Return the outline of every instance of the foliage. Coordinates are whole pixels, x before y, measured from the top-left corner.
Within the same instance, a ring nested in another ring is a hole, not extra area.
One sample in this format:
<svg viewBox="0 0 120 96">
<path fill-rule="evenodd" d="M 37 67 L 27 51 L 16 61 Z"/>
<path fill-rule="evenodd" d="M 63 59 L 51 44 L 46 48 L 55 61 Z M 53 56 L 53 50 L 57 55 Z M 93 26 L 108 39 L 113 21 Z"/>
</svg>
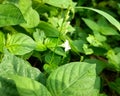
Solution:
<svg viewBox="0 0 120 96">
<path fill-rule="evenodd" d="M 73 0 L 10 0 L 0 0 L 0 96 L 64 96 L 119 96 L 120 94 L 119 90 L 120 84 L 120 58 L 120 49 L 119 45 L 120 37 L 120 22 L 119 24 L 120 16 L 120 5 L 119 1 L 109 0 Z M 90 2 L 89 4 L 86 2 Z"/>
</svg>

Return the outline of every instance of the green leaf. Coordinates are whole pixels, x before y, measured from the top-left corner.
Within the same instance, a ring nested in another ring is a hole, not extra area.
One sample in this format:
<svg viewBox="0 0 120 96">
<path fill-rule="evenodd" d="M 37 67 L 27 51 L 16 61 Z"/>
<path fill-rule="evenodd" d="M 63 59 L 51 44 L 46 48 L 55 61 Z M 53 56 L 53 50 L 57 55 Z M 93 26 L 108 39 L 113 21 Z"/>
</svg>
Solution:
<svg viewBox="0 0 120 96">
<path fill-rule="evenodd" d="M 45 41 L 45 45 L 49 48 L 53 48 L 58 46 L 58 38 L 46 38 Z"/>
<path fill-rule="evenodd" d="M 108 27 L 106 26 L 100 26 L 100 32 L 104 35 L 119 35 L 119 33 L 113 28 L 109 26 Z"/>
<path fill-rule="evenodd" d="M 47 49 L 45 45 L 44 44 L 44 40 L 46 37 L 44 32 L 38 29 L 35 30 L 37 31 L 33 33 L 33 36 L 35 40 L 36 44 L 36 49 L 34 50 L 41 51 L 45 51 Z"/>
<path fill-rule="evenodd" d="M 92 64 L 96 64 L 96 70 L 97 74 L 99 74 L 104 70 L 102 69 L 106 68 L 108 63 L 101 60 L 95 59 L 85 59 L 84 62 L 91 63 Z"/>
<path fill-rule="evenodd" d="M 66 57 L 66 54 L 64 50 L 63 49 L 59 47 L 54 47 L 56 48 L 49 48 L 49 49 L 58 55 L 60 55 L 64 57 Z"/>
<path fill-rule="evenodd" d="M 90 54 L 94 53 L 92 49 L 87 46 L 89 45 L 85 44 L 83 45 L 83 49 L 86 55 L 90 55 Z"/>
<path fill-rule="evenodd" d="M 83 18 L 83 20 L 87 25 L 87 26 L 93 30 L 94 31 L 98 31 L 99 33 L 100 27 L 96 22 L 95 22 L 89 19 Z"/>
<path fill-rule="evenodd" d="M 113 28 L 109 26 L 105 25 L 107 26 L 98 24 L 97 23 L 89 19 L 87 19 L 83 18 L 84 22 L 86 23 L 88 27 L 94 31 L 100 32 L 104 35 L 119 35 L 117 31 Z"/>
<path fill-rule="evenodd" d="M 43 43 L 45 38 L 46 38 L 45 33 L 39 29 L 35 29 L 37 30 L 33 33 L 33 36 L 35 40 L 35 41 L 39 41 Z"/>
<path fill-rule="evenodd" d="M 87 36 L 87 41 L 92 45 L 96 47 L 98 47 L 102 46 L 102 42 L 99 41 L 98 38 L 97 38 L 93 35 L 89 34 L 88 38 Z"/>
<path fill-rule="evenodd" d="M 24 17 L 26 21 L 26 23 L 21 24 L 21 26 L 27 28 L 31 28 L 35 27 L 39 24 L 40 20 L 39 18 L 40 18 L 38 13 L 36 12 L 38 11 L 33 10 L 35 9 L 29 8 L 29 10 L 27 10 L 26 14 L 23 14 Z"/>
<path fill-rule="evenodd" d="M 18 57 L 14 56 L 15 55 L 8 53 L 10 52 L 5 51 L 4 56 L 4 57 L 1 62 L 0 67 L 0 76 L 4 76 L 4 75 L 9 73 L 10 74 L 14 74 L 22 76 L 32 78 L 30 79 L 41 80 L 39 79 L 43 80 L 41 78 L 39 78 L 43 76 L 41 72 L 36 68 L 32 67 L 28 62 Z"/>
<path fill-rule="evenodd" d="M 120 34 L 116 31 L 118 30 L 116 29 L 110 25 L 104 17 L 99 17 L 98 19 L 100 20 L 96 21 L 99 23 L 96 23 L 100 26 L 100 30 L 101 34 L 106 35 L 118 35 Z"/>
<path fill-rule="evenodd" d="M 35 43 L 32 38 L 22 33 L 17 33 L 10 36 L 9 34 L 7 41 L 7 45 L 6 45 L 10 52 L 16 55 L 23 55 L 32 51 L 35 49 Z"/>
<path fill-rule="evenodd" d="M 109 83 L 109 87 L 115 91 L 120 95 L 120 78 L 118 78 L 114 81 L 116 82 L 111 82 Z"/>
<path fill-rule="evenodd" d="M 61 61 L 61 57 L 53 53 L 49 53 L 45 55 L 45 59 L 46 63 L 54 65 L 52 64 L 56 65 L 60 65 L 59 64 Z"/>
<path fill-rule="evenodd" d="M 106 41 L 107 39 L 103 34 L 102 36 L 99 32 L 95 31 L 93 32 L 96 39 L 100 42 L 101 42 L 101 43 Z"/>
<path fill-rule="evenodd" d="M 51 5 L 56 7 L 63 8 L 73 7 L 77 4 L 75 3 L 73 3 L 72 0 L 44 0 L 44 2 Z"/>
<path fill-rule="evenodd" d="M 0 96 L 20 96 L 17 90 L 15 83 L 11 80 L 4 78 L 0 76 Z"/>
<path fill-rule="evenodd" d="M 96 75 L 96 66 L 95 64 L 91 64 L 83 62 L 72 62 L 74 63 L 69 63 L 60 67 L 51 73 L 47 81 L 47 85 L 49 90 L 53 96 L 87 96 L 89 93 L 89 96 L 97 96 L 97 95 L 99 92 L 100 83 L 99 79 Z"/>
<path fill-rule="evenodd" d="M 105 48 L 99 47 L 91 47 L 92 50 L 94 50 L 94 55 L 100 56 L 104 56 L 106 54 L 107 50 Z"/>
<path fill-rule="evenodd" d="M 60 39 L 56 38 L 46 38 L 45 43 L 46 47 L 50 49 L 52 51 L 59 55 L 64 56 L 66 56 L 65 51 L 62 51 L 64 50 L 60 47 L 59 47 L 62 42 Z"/>
<path fill-rule="evenodd" d="M 26 21 L 27 22 L 20 25 L 26 28 L 31 28 L 35 27 L 39 24 L 40 20 L 39 13 L 38 15 L 37 11 L 32 8 L 32 0 L 16 0 L 19 2 L 17 4 L 21 11 Z M 16 3 L 15 2 L 15 4 L 16 4 Z"/>
<path fill-rule="evenodd" d="M 51 96 L 51 95 L 45 86 L 38 82 L 34 80 L 24 77 L 23 77 L 16 75 L 11 75 L 7 74 L 9 75 L 3 76 L 3 78 L 0 78 L 0 86 L 1 84 L 0 88 L 1 86 L 0 91 L 1 89 L 0 93 L 2 93 L 2 96 L 7 96 L 5 95 L 3 94 L 6 94 L 8 91 L 10 94 L 11 89 L 12 90 L 11 94 L 7 95 L 9 96 Z M 17 93 L 18 91 L 18 95 L 11 95 Z M 7 88 L 6 89 L 8 90 L 4 90 L 4 91 L 3 93 L 3 89 Z M 14 87 L 15 85 L 16 87 L 16 88 Z M 4 83 L 7 82 L 6 84 Z M 4 84 L 5 86 L 2 85 Z"/>
<path fill-rule="evenodd" d="M 21 11 L 23 15 L 24 14 L 25 14 L 32 5 L 32 1 L 30 0 L 4 0 L 3 4 L 4 2 L 5 4 L 8 3 L 16 5 Z"/>
<path fill-rule="evenodd" d="M 103 11 L 96 9 L 88 7 L 78 7 L 80 6 L 74 8 L 77 10 L 82 9 L 86 9 L 94 11 L 102 15 L 103 16 L 112 24 L 120 31 L 120 23 L 113 17 L 107 13 Z"/>
<path fill-rule="evenodd" d="M 39 28 L 39 29 L 44 31 L 46 36 L 51 37 L 58 37 L 59 35 L 59 31 L 54 27 L 48 23 L 47 23 L 43 21 L 41 21 L 38 26 L 37 28 Z"/>
<path fill-rule="evenodd" d="M 4 34 L 0 31 L 0 52 L 4 52 L 3 51 L 5 44 L 5 38 Z"/>
<path fill-rule="evenodd" d="M 4 3 L 8 3 L 16 5 L 20 10 L 22 13 L 26 22 L 22 23 L 21 26 L 27 28 L 31 28 L 35 27 L 39 24 L 40 18 L 39 20 L 39 15 L 36 10 L 35 11 L 32 7 L 32 0 L 5 0 Z"/>
<path fill-rule="evenodd" d="M 114 70 L 120 71 L 120 58 L 119 60 L 120 56 L 120 51 L 119 53 L 115 53 L 115 51 L 111 49 L 111 51 L 110 49 L 107 53 L 107 56 L 106 56 L 108 59 L 109 66 L 108 67 L 113 69 Z"/>
<path fill-rule="evenodd" d="M 70 43 L 72 50 L 76 50 L 78 52 L 84 53 L 83 46 L 83 44 L 87 43 L 86 42 L 82 40 L 75 40 L 71 42 Z"/>
<path fill-rule="evenodd" d="M 18 8 L 12 4 L 0 4 L 0 27 L 11 25 L 17 25 L 22 23 L 25 22 L 24 18 L 22 14 Z"/>
</svg>

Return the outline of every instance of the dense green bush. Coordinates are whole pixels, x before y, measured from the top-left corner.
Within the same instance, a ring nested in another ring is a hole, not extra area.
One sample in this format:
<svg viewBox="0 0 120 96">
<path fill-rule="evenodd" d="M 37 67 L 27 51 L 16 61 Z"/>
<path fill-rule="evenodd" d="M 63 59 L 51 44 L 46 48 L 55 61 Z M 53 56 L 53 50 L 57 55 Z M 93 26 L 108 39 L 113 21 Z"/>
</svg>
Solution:
<svg viewBox="0 0 120 96">
<path fill-rule="evenodd" d="M 120 94 L 120 58 L 120 48 L 119 44 L 120 40 L 120 22 L 119 24 L 120 16 L 120 5 L 119 0 L 60 0 L 0 0 L 0 64 L 0 96 L 119 96 Z"/>
</svg>

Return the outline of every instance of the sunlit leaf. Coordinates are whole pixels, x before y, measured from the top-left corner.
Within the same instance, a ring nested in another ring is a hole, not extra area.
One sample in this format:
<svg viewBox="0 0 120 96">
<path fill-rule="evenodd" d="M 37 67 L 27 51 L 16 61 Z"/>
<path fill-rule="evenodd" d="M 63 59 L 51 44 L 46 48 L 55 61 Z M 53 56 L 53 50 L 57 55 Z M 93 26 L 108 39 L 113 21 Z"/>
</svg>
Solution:
<svg viewBox="0 0 120 96">
<path fill-rule="evenodd" d="M 31 28 L 36 27 L 39 23 L 40 20 L 39 15 L 36 10 L 35 11 L 32 7 L 32 0 L 5 0 L 4 3 L 8 3 L 16 5 L 20 10 L 22 13 L 26 22 L 24 24 L 24 22 L 20 25 L 26 28 Z M 16 11 L 12 11 L 15 13 L 16 13 Z"/>
<path fill-rule="evenodd" d="M 0 27 L 11 25 L 17 25 L 25 22 L 25 21 L 22 14 L 19 9 L 20 8 L 18 8 L 12 4 L 0 4 Z"/>
<path fill-rule="evenodd" d="M 47 49 L 44 43 L 44 40 L 46 37 L 44 32 L 38 29 L 35 30 L 37 31 L 33 33 L 33 36 L 35 40 L 36 46 L 35 50 L 40 51 L 45 51 Z"/>
<path fill-rule="evenodd" d="M 6 45 L 10 52 L 16 55 L 23 55 L 30 52 L 35 49 L 35 44 L 34 40 L 30 37 L 22 33 L 18 33 L 14 34 L 11 36 L 12 35 L 8 36 L 7 43 L 7 45 Z"/>
<path fill-rule="evenodd" d="M 26 28 L 31 28 L 36 27 L 39 23 L 40 21 L 39 14 L 37 13 L 38 12 L 33 9 L 31 8 L 30 7 L 26 14 L 24 14 L 24 17 L 27 23 L 24 23 L 20 25 Z"/>
<path fill-rule="evenodd" d="M 108 62 L 110 63 L 108 67 L 109 67 L 114 70 L 120 71 L 120 58 L 119 60 L 120 56 L 120 51 L 119 53 L 115 53 L 115 51 L 111 49 L 111 51 L 110 49 L 107 53 Z"/>
<path fill-rule="evenodd" d="M 97 96 L 98 92 L 99 94 L 99 89 L 100 85 L 99 87 L 100 82 L 98 77 L 96 77 L 96 71 L 95 71 L 96 69 L 95 64 L 90 64 L 82 62 L 72 62 L 74 63 L 69 63 L 65 65 L 60 67 L 51 73 L 47 81 L 47 84 L 48 88 L 53 96 L 87 96 L 89 93 L 89 96 Z"/>
</svg>

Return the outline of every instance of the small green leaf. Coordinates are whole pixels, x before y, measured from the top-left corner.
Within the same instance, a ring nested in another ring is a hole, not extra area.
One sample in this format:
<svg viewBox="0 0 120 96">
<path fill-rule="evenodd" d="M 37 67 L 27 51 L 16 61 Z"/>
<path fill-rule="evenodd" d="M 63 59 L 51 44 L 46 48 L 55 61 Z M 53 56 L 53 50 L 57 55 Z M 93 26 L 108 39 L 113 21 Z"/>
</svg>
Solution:
<svg viewBox="0 0 120 96">
<path fill-rule="evenodd" d="M 103 35 L 102 35 L 98 32 L 94 31 L 93 34 L 94 32 L 95 39 L 96 37 L 98 41 L 101 42 L 101 43 L 106 41 L 108 39 Z"/>
<path fill-rule="evenodd" d="M 59 65 L 59 64 L 61 61 L 61 57 L 53 53 L 49 53 L 45 55 L 45 62 L 49 64 L 53 64 L 51 65 L 55 64 L 53 65 Z"/>
<path fill-rule="evenodd" d="M 98 40 L 99 39 L 94 36 L 90 34 L 89 35 L 87 38 L 87 41 L 92 45 L 96 47 L 98 47 L 102 46 L 102 43 Z"/>
<path fill-rule="evenodd" d="M 0 27 L 11 25 L 17 25 L 25 22 L 24 18 L 22 14 L 19 9 L 19 7 L 18 9 L 15 5 L 11 4 L 0 4 Z"/>
<path fill-rule="evenodd" d="M 56 48 L 49 48 L 49 49 L 58 55 L 65 57 L 66 57 L 66 53 L 65 52 L 62 48 L 58 47 L 54 47 Z"/>
<path fill-rule="evenodd" d="M 35 30 L 37 31 L 33 33 L 33 36 L 35 40 L 36 45 L 36 49 L 34 50 L 39 51 L 45 51 L 47 49 L 45 45 L 44 44 L 44 40 L 46 37 L 44 32 L 38 29 Z"/>
<path fill-rule="evenodd" d="M 95 64 L 91 64 L 83 62 L 72 62 L 74 63 L 69 63 L 60 67 L 51 73 L 47 81 L 47 84 L 48 88 L 53 96 L 87 96 L 89 93 L 89 96 L 97 96 L 99 92 L 100 83 L 99 79 L 96 75 L 96 66 Z"/>
<path fill-rule="evenodd" d="M 59 35 L 59 31 L 54 27 L 48 23 L 41 21 L 38 26 L 37 28 L 39 28 L 39 29 L 44 31 L 46 36 L 51 37 L 58 37 Z"/>
<path fill-rule="evenodd" d="M 59 38 L 46 38 L 45 40 L 45 44 L 48 48 L 52 48 L 57 47 L 59 42 L 61 41 L 57 39 Z"/>
<path fill-rule="evenodd" d="M 44 67 L 45 72 L 49 74 L 55 70 L 57 67 L 58 69 L 58 66 L 54 64 L 44 64 L 43 69 Z"/>
<path fill-rule="evenodd" d="M 115 51 L 111 49 L 111 51 L 110 49 L 107 53 L 107 56 L 106 56 L 108 59 L 109 66 L 108 67 L 113 69 L 114 70 L 120 71 L 120 58 L 119 60 L 120 56 L 120 51 L 119 53 L 115 53 Z"/>
<path fill-rule="evenodd" d="M 86 55 L 90 55 L 90 54 L 94 53 L 92 49 L 87 47 L 89 46 L 86 44 L 84 44 L 83 47 L 83 49 Z"/>
<path fill-rule="evenodd" d="M 100 27 L 96 22 L 95 22 L 89 19 L 83 18 L 83 20 L 87 25 L 87 26 L 93 30 L 94 31 L 98 31 L 99 33 Z"/>
<path fill-rule="evenodd" d="M 23 55 L 32 51 L 35 49 L 35 43 L 32 38 L 22 33 L 17 33 L 15 34 L 14 34 L 10 36 L 8 36 L 7 43 L 7 45 L 6 45 L 10 52 L 16 55 Z"/>
<path fill-rule="evenodd" d="M 87 43 L 86 42 L 82 40 L 75 40 L 71 42 L 70 43 L 71 47 L 73 51 L 76 50 L 78 52 L 84 53 L 83 46 L 83 44 Z"/>
</svg>

